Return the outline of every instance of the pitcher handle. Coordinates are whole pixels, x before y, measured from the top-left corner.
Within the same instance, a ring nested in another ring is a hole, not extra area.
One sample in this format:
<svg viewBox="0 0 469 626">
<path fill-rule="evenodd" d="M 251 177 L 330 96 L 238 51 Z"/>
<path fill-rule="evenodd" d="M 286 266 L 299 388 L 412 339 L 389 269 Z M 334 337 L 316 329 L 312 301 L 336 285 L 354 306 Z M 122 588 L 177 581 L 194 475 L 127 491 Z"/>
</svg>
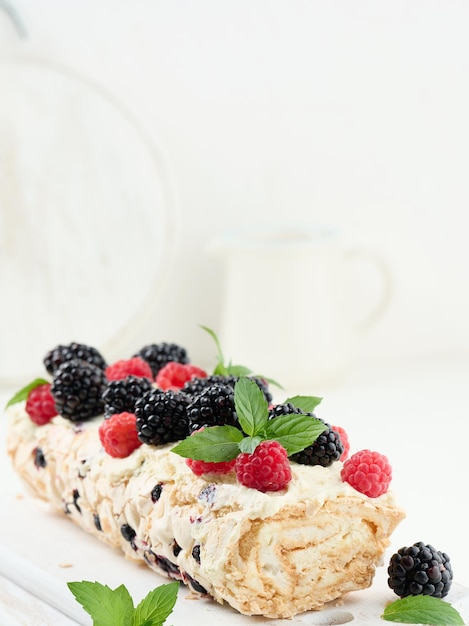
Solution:
<svg viewBox="0 0 469 626">
<path fill-rule="evenodd" d="M 10 19 L 14 26 L 18 35 L 22 39 L 26 39 L 28 35 L 27 36 L 27 31 L 23 21 L 21 17 L 12 4 L 6 0 L 0 0 L 0 10 L 4 11 Z"/>
<path fill-rule="evenodd" d="M 371 248 L 358 246 L 347 251 L 346 256 L 348 260 L 364 260 L 378 269 L 381 276 L 382 290 L 380 297 L 372 308 L 365 317 L 355 322 L 355 328 L 360 332 L 364 332 L 377 323 L 388 309 L 392 299 L 394 288 L 394 283 L 391 271 L 388 265 L 380 255 Z"/>
</svg>

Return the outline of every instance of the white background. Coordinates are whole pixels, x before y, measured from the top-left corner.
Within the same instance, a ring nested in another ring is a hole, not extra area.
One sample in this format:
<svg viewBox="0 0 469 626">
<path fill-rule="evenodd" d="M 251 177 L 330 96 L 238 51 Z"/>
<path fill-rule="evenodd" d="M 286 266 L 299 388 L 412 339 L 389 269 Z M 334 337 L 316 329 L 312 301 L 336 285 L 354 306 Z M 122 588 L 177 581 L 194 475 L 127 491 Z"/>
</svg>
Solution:
<svg viewBox="0 0 469 626">
<path fill-rule="evenodd" d="M 244 223 L 327 222 L 349 229 L 379 249 L 392 268 L 395 287 L 392 305 L 380 323 L 363 339 L 357 359 L 366 360 L 461 353 L 469 351 L 469 304 L 467 227 L 469 144 L 469 5 L 462 0 L 393 2 L 272 0 L 236 1 L 92 1 L 18 0 L 13 5 L 26 26 L 29 37 L 21 42 L 6 15 L 0 14 L 1 50 L 56 61 L 103 86 L 137 115 L 164 155 L 176 201 L 172 210 L 177 217 L 176 263 L 164 267 L 171 286 L 133 339 L 132 348 L 146 341 L 178 341 L 188 346 L 194 360 L 205 361 L 213 356 L 213 347 L 197 326 L 202 323 L 219 330 L 224 272 L 222 260 L 208 256 L 205 248 L 215 235 Z M 260 278 L 260 306 L 270 306 L 270 293 L 266 303 Z M 112 207 L 103 203 L 102 210 L 112 214 Z"/>
</svg>

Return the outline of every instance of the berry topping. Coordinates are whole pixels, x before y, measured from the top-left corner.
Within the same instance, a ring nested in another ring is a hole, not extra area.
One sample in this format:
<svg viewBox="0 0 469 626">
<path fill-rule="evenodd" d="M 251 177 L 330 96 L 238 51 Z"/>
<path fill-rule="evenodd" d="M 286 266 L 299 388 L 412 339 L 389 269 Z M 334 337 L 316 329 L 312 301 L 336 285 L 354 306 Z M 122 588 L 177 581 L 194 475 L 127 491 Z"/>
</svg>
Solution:
<svg viewBox="0 0 469 626">
<path fill-rule="evenodd" d="M 150 365 L 154 378 L 163 366 L 170 362 L 189 363 L 189 360 L 186 349 L 177 344 L 164 342 L 159 344 L 152 344 L 144 346 L 139 352 L 134 355 L 140 357 Z"/>
<path fill-rule="evenodd" d="M 161 368 L 156 377 L 156 382 L 159 387 L 164 390 L 171 390 L 176 391 L 181 390 L 185 383 L 196 377 L 202 379 L 207 376 L 206 372 L 200 368 L 189 364 L 184 364 L 176 362 L 170 362 Z"/>
<path fill-rule="evenodd" d="M 138 439 L 136 427 L 136 416 L 131 413 L 125 412 L 118 414 L 113 414 L 110 418 L 103 421 L 99 428 L 99 437 L 105 451 L 111 456 L 117 458 L 124 458 L 130 455 L 136 449 L 143 443 Z"/>
<path fill-rule="evenodd" d="M 222 462 L 209 462 L 197 460 L 190 459 L 186 459 L 186 463 L 193 472 L 195 474 L 199 476 L 210 473 L 222 474 L 226 474 L 233 470 L 236 460 L 234 459 L 230 461 Z"/>
<path fill-rule="evenodd" d="M 26 411 L 33 422 L 38 425 L 43 425 L 49 422 L 52 418 L 58 414 L 53 397 L 51 393 L 51 386 L 49 383 L 45 383 L 34 388 L 29 392 L 26 403 Z"/>
<path fill-rule="evenodd" d="M 200 395 L 194 398 L 187 408 L 187 414 L 189 421 L 189 429 L 191 433 L 203 427 L 210 426 L 214 426 L 229 425 L 238 427 L 239 424 L 235 408 L 234 395 L 234 390 L 230 385 L 218 384 L 213 384 L 202 391 Z"/>
<path fill-rule="evenodd" d="M 343 445 L 339 435 L 326 423 L 327 430 L 320 434 L 313 444 L 303 449 L 302 451 L 291 456 L 291 460 L 304 465 L 320 465 L 324 467 L 328 467 L 340 458 L 343 452 Z"/>
<path fill-rule="evenodd" d="M 109 381 L 104 392 L 103 391 L 104 411 L 105 418 L 113 414 L 125 412 L 135 413 L 135 405 L 137 400 L 146 393 L 153 389 L 153 384 L 148 378 L 129 375 L 123 380 Z"/>
<path fill-rule="evenodd" d="M 274 405 L 270 407 L 268 416 L 269 420 L 277 417 L 281 415 L 289 415 L 302 413 L 302 411 L 289 402 L 285 402 L 285 403 Z"/>
<path fill-rule="evenodd" d="M 392 476 L 392 469 L 387 457 L 380 453 L 368 450 L 363 450 L 354 454 L 348 459 L 344 463 L 341 473 L 342 480 L 348 483 L 359 492 L 374 498 L 387 492 Z"/>
<path fill-rule="evenodd" d="M 44 358 L 44 365 L 49 374 L 53 375 L 56 370 L 63 362 L 72 360 L 73 359 L 79 359 L 92 364 L 104 370 L 106 366 L 105 360 L 96 348 L 83 344 L 74 342 L 67 345 L 59 345 L 48 352 Z"/>
<path fill-rule="evenodd" d="M 438 551 L 431 545 L 427 545 L 422 542 L 418 542 L 410 547 L 403 547 L 391 557 L 388 569 L 388 585 L 398 596 L 403 597 L 411 595 L 428 595 L 443 599 L 448 593 L 452 584 L 453 574 L 450 559 L 446 553 Z"/>
<path fill-rule="evenodd" d="M 240 378 L 239 376 L 231 375 L 223 375 L 213 374 L 202 378 L 196 377 L 184 384 L 182 391 L 188 395 L 194 397 L 194 398 L 200 395 L 206 388 L 216 384 L 228 385 L 233 389 Z M 272 402 L 272 396 L 269 390 L 268 384 L 264 379 L 257 377 L 248 377 L 255 382 L 263 393 L 268 403 Z"/>
<path fill-rule="evenodd" d="M 140 357 L 133 357 L 129 359 L 122 359 L 106 367 L 105 371 L 106 377 L 109 381 L 114 380 L 119 380 L 124 379 L 128 376 L 143 377 L 153 380 L 153 374 L 150 365 Z"/>
<path fill-rule="evenodd" d="M 87 420 L 103 412 L 103 403 L 102 396 L 106 381 L 103 370 L 91 363 L 81 360 L 73 359 L 63 362 L 55 371 L 51 391 L 57 411 L 65 418 L 75 422 Z"/>
<path fill-rule="evenodd" d="M 267 440 L 260 442 L 252 454 L 248 453 L 242 453 L 236 458 L 235 465 L 235 470 L 238 481 L 245 486 L 253 488 L 263 492 L 270 491 L 278 491 L 284 489 L 291 480 L 291 470 L 286 450 L 281 444 L 276 441 Z"/>
<path fill-rule="evenodd" d="M 185 438 L 188 434 L 187 399 L 183 394 L 171 391 L 164 391 L 156 389 L 145 394 L 136 402 L 135 409 L 137 430 L 139 439 L 144 443 L 152 445 L 159 445 Z"/>
<path fill-rule="evenodd" d="M 343 452 L 339 460 L 344 462 L 348 458 L 350 450 L 350 445 L 348 435 L 344 428 L 337 426 L 332 426 L 333 431 L 334 431 L 339 435 L 343 448 Z"/>
</svg>

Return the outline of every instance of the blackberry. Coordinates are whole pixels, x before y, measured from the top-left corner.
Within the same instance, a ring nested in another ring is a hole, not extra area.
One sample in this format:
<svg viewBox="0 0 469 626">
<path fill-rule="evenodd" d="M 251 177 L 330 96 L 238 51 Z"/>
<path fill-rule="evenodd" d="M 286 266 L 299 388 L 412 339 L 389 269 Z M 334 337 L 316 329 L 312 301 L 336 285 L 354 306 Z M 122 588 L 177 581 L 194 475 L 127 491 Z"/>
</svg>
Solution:
<svg viewBox="0 0 469 626">
<path fill-rule="evenodd" d="M 280 404 L 276 405 L 269 409 L 269 420 L 281 415 L 299 414 L 303 412 L 291 403 L 286 403 L 284 404 Z"/>
<path fill-rule="evenodd" d="M 187 411 L 188 400 L 185 395 L 170 390 L 166 391 L 156 389 L 143 395 L 136 403 L 135 409 L 137 433 L 140 440 L 144 443 L 152 445 L 160 445 L 183 439 L 189 434 Z"/>
<path fill-rule="evenodd" d="M 102 532 L 102 528 L 100 518 L 98 513 L 94 513 L 93 516 L 93 521 L 96 529 L 100 532 Z"/>
<path fill-rule="evenodd" d="M 231 375 L 227 376 L 217 375 L 210 375 L 204 378 L 194 378 L 187 382 L 185 384 L 182 389 L 183 392 L 193 397 L 200 395 L 206 388 L 214 384 L 219 384 L 228 385 L 234 389 L 236 383 L 240 377 Z M 269 390 L 267 382 L 263 379 L 256 377 L 249 377 L 254 380 L 264 394 L 264 395 L 269 405 L 272 400 L 272 395 Z"/>
<path fill-rule="evenodd" d="M 191 433 L 201 428 L 220 425 L 231 425 L 239 428 L 239 424 L 235 408 L 233 386 L 222 384 L 213 384 L 209 386 L 191 401 L 187 408 L 187 414 L 189 422 L 189 431 Z"/>
<path fill-rule="evenodd" d="M 201 548 L 200 544 L 198 544 L 194 546 L 191 553 L 196 562 L 200 564 L 201 560 L 200 553 Z"/>
<path fill-rule="evenodd" d="M 146 393 L 153 389 L 152 383 L 149 379 L 130 375 L 121 380 L 109 381 L 103 393 L 104 411 L 104 416 L 107 418 L 114 414 L 124 412 L 135 413 L 135 407 L 136 401 Z"/>
<path fill-rule="evenodd" d="M 340 458 L 344 450 L 339 434 L 332 429 L 329 424 L 324 424 L 328 427 L 312 444 L 301 451 L 291 456 L 291 460 L 303 465 L 319 465 L 323 467 L 328 467 Z"/>
<path fill-rule="evenodd" d="M 102 413 L 104 405 L 102 396 L 106 383 L 104 371 L 91 363 L 81 360 L 73 359 L 64 362 L 55 370 L 51 390 L 58 413 L 65 418 L 75 422 L 87 420 Z"/>
<path fill-rule="evenodd" d="M 67 345 L 59 345 L 48 352 L 44 358 L 43 362 L 46 369 L 49 374 L 53 375 L 55 371 L 63 362 L 75 359 L 79 359 L 92 364 L 103 370 L 107 365 L 103 357 L 96 348 L 83 344 L 73 342 Z"/>
<path fill-rule="evenodd" d="M 135 540 L 136 534 L 135 530 L 129 525 L 125 523 L 126 524 L 122 524 L 120 530 L 123 537 L 126 541 L 131 542 Z"/>
<path fill-rule="evenodd" d="M 161 555 L 156 555 L 153 551 L 149 549 L 144 551 L 144 558 L 150 567 L 154 568 L 158 568 L 162 570 L 172 579 L 181 580 L 181 573 L 179 568 L 177 564 L 173 563 L 167 558 Z"/>
<path fill-rule="evenodd" d="M 140 357 L 149 364 L 155 377 L 161 368 L 169 362 L 177 362 L 182 364 L 186 364 L 190 362 L 187 353 L 186 349 L 177 344 L 164 342 L 159 344 L 153 344 L 147 345 L 140 349 L 134 356 Z"/>
<path fill-rule="evenodd" d="M 184 572 L 183 575 L 184 582 L 188 585 L 189 588 L 198 593 L 205 595 L 208 593 L 206 589 L 197 581 L 193 578 L 186 572 Z"/>
<path fill-rule="evenodd" d="M 448 593 L 452 584 L 453 574 L 450 559 L 446 553 L 438 551 L 431 545 L 427 545 L 422 542 L 418 542 L 409 547 L 403 547 L 391 557 L 388 569 L 388 585 L 398 596 L 403 597 L 414 595 L 428 595 L 443 599 Z"/>
<path fill-rule="evenodd" d="M 161 483 L 157 483 L 153 488 L 151 492 L 151 499 L 153 503 L 155 503 L 160 499 L 163 488 L 163 484 Z"/>
<path fill-rule="evenodd" d="M 42 468 L 46 467 L 47 463 L 43 452 L 41 448 L 37 447 L 33 450 L 34 463 L 37 468 Z"/>
</svg>

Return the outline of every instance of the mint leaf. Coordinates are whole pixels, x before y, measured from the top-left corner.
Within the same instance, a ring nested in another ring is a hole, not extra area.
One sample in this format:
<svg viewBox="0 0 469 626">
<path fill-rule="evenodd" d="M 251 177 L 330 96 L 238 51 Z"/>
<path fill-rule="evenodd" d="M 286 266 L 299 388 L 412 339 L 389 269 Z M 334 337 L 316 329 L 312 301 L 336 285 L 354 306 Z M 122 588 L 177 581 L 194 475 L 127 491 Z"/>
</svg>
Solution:
<svg viewBox="0 0 469 626">
<path fill-rule="evenodd" d="M 210 462 L 216 462 L 229 461 L 235 458 L 239 453 L 239 444 L 244 437 L 242 432 L 238 428 L 231 426 L 213 426 L 194 433 L 173 447 L 172 451 L 183 457 Z"/>
<path fill-rule="evenodd" d="M 5 407 L 6 408 L 12 405 L 20 402 L 26 400 L 30 392 L 31 391 L 38 386 L 44 384 L 49 384 L 49 381 L 42 378 L 37 378 L 27 385 L 18 391 L 8 402 Z"/>
<path fill-rule="evenodd" d="M 179 583 L 175 582 L 161 585 L 150 592 L 136 607 L 132 623 L 132 626 L 161 626 L 165 621 L 172 611 L 176 602 L 178 593 Z"/>
<path fill-rule="evenodd" d="M 223 376 L 227 376 L 228 374 L 228 370 L 223 363 L 217 363 L 216 367 L 214 368 L 213 373 L 215 375 Z"/>
<path fill-rule="evenodd" d="M 257 446 L 262 440 L 262 438 L 258 436 L 254 437 L 245 437 L 239 444 L 239 450 L 244 453 L 252 454 Z"/>
<path fill-rule="evenodd" d="M 227 373 L 230 375 L 236 376 L 240 377 L 249 375 L 252 371 L 250 369 L 244 366 L 240 365 L 233 365 L 230 363 L 227 368 Z"/>
<path fill-rule="evenodd" d="M 237 382 L 234 389 L 234 399 L 237 416 L 242 429 L 248 436 L 254 436 L 260 433 L 266 426 L 268 419 L 268 407 L 266 398 L 256 382 L 247 378 L 240 378 Z"/>
<path fill-rule="evenodd" d="M 71 582 L 67 583 L 70 590 L 77 600 L 82 606 L 86 612 L 90 614 L 93 619 L 94 626 L 129 626 L 132 622 L 134 611 L 134 607 L 132 599 L 127 589 L 122 585 L 113 590 L 108 587 L 97 582 L 81 581 L 83 582 Z"/>
<path fill-rule="evenodd" d="M 395 601 L 387 605 L 381 617 L 385 620 L 395 622 L 411 624 L 430 624 L 434 626 L 464 626 L 464 622 L 458 612 L 448 603 L 441 599 L 425 595 L 420 595 L 416 596 L 408 596 Z"/>
<path fill-rule="evenodd" d="M 253 375 L 257 378 L 259 378 L 265 381 L 269 384 L 271 384 L 281 389 L 283 389 L 283 386 L 278 382 L 274 379 L 261 375 L 255 374 L 257 375 Z"/>
<path fill-rule="evenodd" d="M 217 363 L 213 371 L 213 375 L 219 375 L 226 376 L 231 375 L 240 377 L 245 376 L 252 372 L 249 368 L 242 365 L 233 365 L 231 361 L 227 364 L 225 363 L 225 359 L 222 351 L 220 342 L 216 333 L 208 327 L 201 325 L 201 328 L 207 332 L 211 336 L 215 343 L 217 350 Z"/>
<path fill-rule="evenodd" d="M 208 327 L 201 325 L 201 328 L 204 330 L 211 336 L 215 343 L 217 350 L 217 359 L 218 363 L 217 368 L 219 364 L 220 365 L 224 367 L 224 358 L 220 343 L 215 331 L 214 331 Z"/>
<path fill-rule="evenodd" d="M 312 412 L 316 407 L 322 401 L 322 397 L 308 396 L 304 396 L 299 395 L 286 399 L 283 404 L 291 403 L 292 405 L 306 413 Z"/>
<path fill-rule="evenodd" d="M 273 439 L 277 441 L 286 449 L 289 456 L 301 451 L 312 444 L 323 431 L 327 430 L 327 426 L 320 420 L 311 416 L 300 414 L 291 414 L 289 415 L 280 415 L 268 421 L 264 434 L 266 439 Z"/>
</svg>

